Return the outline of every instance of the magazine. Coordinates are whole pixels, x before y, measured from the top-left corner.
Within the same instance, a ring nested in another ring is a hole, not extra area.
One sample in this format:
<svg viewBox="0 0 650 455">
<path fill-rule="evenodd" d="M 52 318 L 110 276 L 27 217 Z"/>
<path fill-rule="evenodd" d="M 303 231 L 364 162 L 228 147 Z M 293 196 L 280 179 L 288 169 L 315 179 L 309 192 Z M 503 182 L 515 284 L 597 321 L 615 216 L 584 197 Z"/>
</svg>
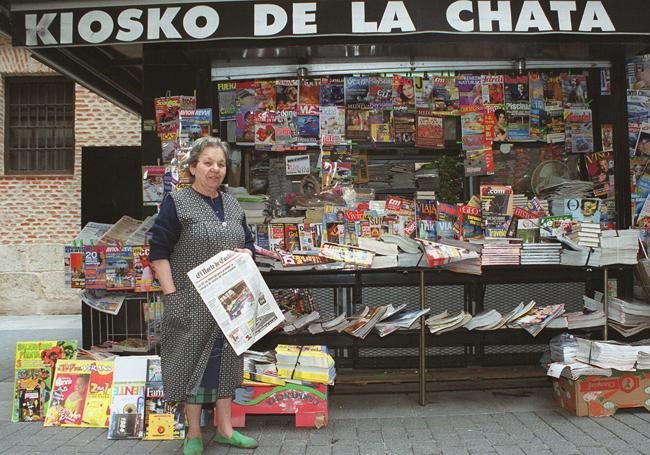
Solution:
<svg viewBox="0 0 650 455">
<path fill-rule="evenodd" d="M 506 103 L 507 131 L 507 139 L 511 141 L 525 141 L 531 139 L 530 132 L 530 114 L 531 106 L 529 101 L 520 101 L 513 103 Z"/>
<path fill-rule="evenodd" d="M 482 92 L 483 104 L 498 105 L 502 105 L 504 102 L 504 75 L 481 75 L 481 79 L 480 81 Z"/>
<path fill-rule="evenodd" d="M 492 147 L 473 150 L 466 150 L 464 164 L 465 176 L 469 176 L 494 175 L 494 156 Z"/>
<path fill-rule="evenodd" d="M 72 246 L 66 245 L 64 248 L 64 256 L 65 278 L 66 285 L 69 281 L 71 288 L 85 288 L 84 262 L 85 262 L 84 246 Z"/>
<path fill-rule="evenodd" d="M 548 216 L 540 218 L 539 227 L 540 225 L 540 238 L 551 237 L 559 237 L 570 233 L 572 228 L 572 221 L 573 217 L 570 215 L 561 215 L 557 216 Z"/>
<path fill-rule="evenodd" d="M 107 291 L 99 289 L 84 289 L 80 295 L 82 301 L 93 309 L 107 314 L 116 315 L 118 314 L 126 298 L 126 294 L 118 293 L 108 293 Z"/>
<path fill-rule="evenodd" d="M 209 309 L 226 338 L 238 355 L 242 353 L 283 321 L 284 317 L 252 258 L 248 254 L 223 251 L 188 272 L 189 277 Z"/>
<path fill-rule="evenodd" d="M 277 80 L 275 84 L 275 92 L 276 100 L 275 98 L 276 109 L 279 111 L 296 111 L 298 100 L 298 80 L 282 79 L 284 80 Z"/>
<path fill-rule="evenodd" d="M 217 85 L 219 109 L 219 121 L 223 122 L 226 121 L 231 121 L 236 119 L 236 83 L 232 82 L 218 82 Z"/>
<path fill-rule="evenodd" d="M 484 122 L 484 114 L 485 110 L 482 105 L 470 105 L 468 106 L 461 107 L 461 124 L 462 144 L 463 150 L 473 150 L 485 148 L 486 144 Z"/>
<path fill-rule="evenodd" d="M 320 106 L 320 134 L 322 139 L 330 144 L 337 143 L 342 143 L 345 139 L 346 122 L 345 112 L 345 108 L 342 106 Z"/>
<path fill-rule="evenodd" d="M 52 384 L 56 365 L 58 360 L 67 359 L 75 359 L 77 354 L 77 341 L 36 341 L 32 342 L 16 342 L 15 365 L 12 412 L 11 417 L 11 422 L 32 422 L 37 421 L 41 422 L 45 419 L 51 398 Z"/>
<path fill-rule="evenodd" d="M 375 254 L 372 252 L 349 246 L 328 242 L 323 242 L 320 248 L 320 255 L 327 258 L 342 262 L 368 267 L 372 266 L 372 260 Z"/>
<path fill-rule="evenodd" d="M 45 420 L 44 426 L 62 426 L 107 428 L 111 400 L 113 373 L 113 361 L 77 360 L 58 360 L 53 382 L 52 396 Z"/>
<path fill-rule="evenodd" d="M 373 142 L 380 143 L 389 143 L 394 142 L 394 135 L 392 119 L 392 111 L 387 109 L 377 108 L 369 111 L 368 122 L 370 134 L 370 138 Z"/>
<path fill-rule="evenodd" d="M 276 111 L 267 111 L 257 110 L 254 115 L 254 128 L 255 132 L 254 137 L 254 141 L 256 150 L 270 150 L 275 143 L 275 137 Z"/>
<path fill-rule="evenodd" d="M 393 75 L 392 82 L 392 103 L 394 107 L 403 107 L 411 110 L 415 108 L 415 90 L 413 78 L 400 75 Z"/>
<path fill-rule="evenodd" d="M 160 291 L 160 285 L 156 277 L 149 258 L 149 252 L 150 250 L 148 246 L 133 246 L 132 250 L 133 255 L 134 292 L 153 292 Z"/>
<path fill-rule="evenodd" d="M 134 290 L 134 261 L 132 247 L 128 246 L 109 245 L 106 248 L 105 256 L 106 260 L 106 290 Z"/>
<path fill-rule="evenodd" d="M 144 431 L 145 409 L 145 390 L 148 367 L 148 356 L 126 356 L 116 358 L 114 364 L 113 390 L 110 408 L 110 421 L 108 431 L 108 439 L 139 439 L 143 437 Z"/>
<path fill-rule="evenodd" d="M 603 151 L 585 155 L 587 170 L 589 176 L 594 185 L 594 196 L 598 197 L 607 196 L 612 192 L 613 196 L 614 182 L 614 163 L 612 151 Z"/>
<path fill-rule="evenodd" d="M 300 116 L 318 116 L 320 103 L 320 79 L 301 79 L 299 83 L 298 112 Z"/>
<path fill-rule="evenodd" d="M 481 81 L 481 76 L 477 75 L 461 75 L 456 78 L 456 86 L 458 90 L 459 98 L 459 104 L 461 109 L 467 106 L 477 106 L 483 104 Z"/>
<path fill-rule="evenodd" d="M 212 108 L 201 108 L 203 109 L 179 110 L 179 125 L 178 140 L 181 153 L 187 154 L 191 148 L 194 140 L 211 135 L 212 117 Z"/>
<path fill-rule="evenodd" d="M 366 141 L 369 137 L 369 125 L 368 123 L 370 110 L 363 108 L 352 108 L 348 107 L 346 110 L 346 138 L 350 140 Z"/>
<path fill-rule="evenodd" d="M 106 289 L 106 261 L 105 259 L 106 245 L 95 245 L 93 246 L 84 246 L 84 264 L 83 268 L 84 272 L 85 288 L 88 289 Z"/>
<path fill-rule="evenodd" d="M 345 104 L 347 109 L 363 109 L 369 107 L 368 93 L 369 89 L 369 78 L 366 76 L 352 76 L 348 77 L 345 77 Z"/>
<path fill-rule="evenodd" d="M 513 211 L 513 191 L 510 186 L 498 185 L 480 185 L 480 196 L 482 208 L 482 212 L 485 214 L 491 214 L 512 215 Z"/>
<path fill-rule="evenodd" d="M 560 78 L 561 82 L 562 99 L 566 107 L 583 107 L 587 105 L 588 98 L 587 91 L 587 79 L 585 75 L 577 74 L 574 75 L 562 74 Z"/>
<path fill-rule="evenodd" d="M 143 440 L 164 440 L 183 439 L 185 436 L 185 419 L 183 409 L 179 404 L 167 402 L 164 397 L 160 359 L 157 355 L 148 358 L 147 363 L 147 376 L 145 386 L 145 408 L 144 431 Z"/>
<path fill-rule="evenodd" d="M 523 316 L 507 324 L 508 327 L 515 328 L 520 328 L 525 330 L 530 333 L 533 337 L 537 336 L 553 319 L 564 313 L 564 304 L 560 304 L 556 305 L 551 305 L 540 308 L 534 308 Z"/>
<path fill-rule="evenodd" d="M 413 110 L 402 106 L 393 110 L 393 128 L 395 140 L 396 143 L 414 143 L 415 139 L 416 129 L 415 114 Z"/>
<path fill-rule="evenodd" d="M 437 240 L 436 227 L 436 223 L 438 218 L 437 203 L 436 199 L 415 199 L 416 209 L 416 217 L 418 229 L 417 230 L 417 237 L 427 240 Z"/>
<path fill-rule="evenodd" d="M 565 146 L 568 153 L 590 153 L 594 152 L 592 114 L 590 109 L 564 109 L 565 131 Z"/>
<path fill-rule="evenodd" d="M 528 85 L 528 75 L 518 75 L 514 76 L 510 75 L 504 75 L 504 103 L 517 103 L 522 101 L 527 102 L 529 101 Z"/>
<path fill-rule="evenodd" d="M 345 107 L 345 83 L 343 77 L 321 77 L 320 84 L 320 106 L 338 106 Z"/>
<path fill-rule="evenodd" d="M 374 76 L 370 76 L 368 79 L 368 93 L 367 98 L 370 107 L 374 109 L 383 109 L 388 107 L 392 107 L 392 92 L 393 88 L 392 83 L 392 79 L 388 77 Z"/>
<path fill-rule="evenodd" d="M 459 102 L 459 92 L 456 83 L 456 78 L 453 76 L 433 76 L 431 80 L 430 107 L 436 115 L 459 115 L 459 111 L 460 107 Z"/>
<path fill-rule="evenodd" d="M 415 143 L 416 147 L 437 148 L 444 148 L 445 143 L 444 139 L 443 118 L 439 116 L 433 115 L 432 111 L 420 109 L 416 113 L 416 134 Z"/>
<path fill-rule="evenodd" d="M 569 199 L 564 199 L 564 211 L 565 215 L 571 215 L 574 221 L 596 223 L 600 223 L 601 212 L 600 208 L 601 200 L 597 198 L 588 198 L 578 199 L 573 198 Z"/>
<path fill-rule="evenodd" d="M 269 111 L 274 111 L 276 108 L 276 82 L 273 80 L 268 80 L 264 81 L 255 81 L 255 90 L 256 110 Z"/>
</svg>

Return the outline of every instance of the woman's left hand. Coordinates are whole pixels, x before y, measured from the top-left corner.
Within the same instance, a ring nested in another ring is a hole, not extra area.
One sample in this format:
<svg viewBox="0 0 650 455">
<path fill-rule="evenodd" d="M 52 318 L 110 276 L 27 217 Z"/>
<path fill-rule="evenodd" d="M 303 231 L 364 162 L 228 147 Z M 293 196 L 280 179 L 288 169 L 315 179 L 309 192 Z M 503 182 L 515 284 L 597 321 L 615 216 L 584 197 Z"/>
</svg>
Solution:
<svg viewBox="0 0 650 455">
<path fill-rule="evenodd" d="M 245 253 L 249 255 L 251 257 L 253 256 L 252 251 L 247 248 L 236 248 L 232 250 L 239 253 Z"/>
</svg>

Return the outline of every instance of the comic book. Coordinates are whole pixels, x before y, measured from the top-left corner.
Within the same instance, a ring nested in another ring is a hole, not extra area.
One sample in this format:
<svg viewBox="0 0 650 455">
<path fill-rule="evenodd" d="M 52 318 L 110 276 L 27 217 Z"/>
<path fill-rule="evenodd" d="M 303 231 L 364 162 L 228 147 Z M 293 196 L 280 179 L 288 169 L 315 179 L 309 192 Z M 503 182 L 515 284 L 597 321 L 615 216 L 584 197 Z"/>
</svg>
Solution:
<svg viewBox="0 0 650 455">
<path fill-rule="evenodd" d="M 115 359 L 113 383 L 108 439 L 138 439 L 143 437 L 144 429 L 144 416 L 145 390 L 148 368 L 148 356 L 132 356 L 130 357 L 119 357 Z"/>
<path fill-rule="evenodd" d="M 599 197 L 607 197 L 611 190 L 613 194 L 614 184 L 614 162 L 612 152 L 608 151 L 604 151 L 587 154 L 585 156 L 587 171 L 589 176 L 594 185 L 594 196 Z"/>
<path fill-rule="evenodd" d="M 105 257 L 106 259 L 106 290 L 134 290 L 134 264 L 132 246 L 110 245 L 106 247 Z"/>
<path fill-rule="evenodd" d="M 236 99 L 236 82 L 218 82 L 217 86 L 219 109 L 219 121 L 223 122 L 226 121 L 231 121 L 236 119 L 237 106 Z"/>
<path fill-rule="evenodd" d="M 363 109 L 369 107 L 368 93 L 369 89 L 369 78 L 366 76 L 350 76 L 345 78 L 345 104 L 347 109 Z"/>
<path fill-rule="evenodd" d="M 275 80 L 275 94 L 276 98 L 275 100 L 276 110 L 281 111 L 289 110 L 294 112 L 297 108 L 298 100 L 298 80 L 292 79 Z"/>
<path fill-rule="evenodd" d="M 149 259 L 149 246 L 132 246 L 133 260 L 134 290 L 136 292 L 155 292 L 160 291 L 160 285 L 151 266 L 151 263 Z"/>
<path fill-rule="evenodd" d="M 388 77 L 374 76 L 370 76 L 368 79 L 368 93 L 367 98 L 370 107 L 374 109 L 383 109 L 388 107 L 392 107 L 392 79 Z"/>
<path fill-rule="evenodd" d="M 299 87 L 298 110 L 299 116 L 318 116 L 320 101 L 320 79 L 304 79 L 300 81 Z"/>
<path fill-rule="evenodd" d="M 461 108 L 465 106 L 475 106 L 482 105 L 483 103 L 481 80 L 481 76 L 477 75 L 463 75 L 456 77 L 456 86 L 458 90 L 459 98 L 459 105 Z"/>
<path fill-rule="evenodd" d="M 143 440 L 167 440 L 184 439 L 185 435 L 185 419 L 182 407 L 177 404 L 168 403 L 164 397 L 164 393 L 160 363 L 160 357 L 157 356 L 148 358 L 147 365 L 147 377 L 145 387 L 145 409 L 144 432 Z"/>
<path fill-rule="evenodd" d="M 415 117 L 415 112 L 405 106 L 394 108 L 392 117 L 393 119 L 393 128 L 395 140 L 395 143 L 400 143 L 413 144 L 415 141 L 416 128 Z"/>
<path fill-rule="evenodd" d="M 107 428 L 111 399 L 113 375 L 113 361 L 81 360 L 59 360 L 57 364 L 54 377 L 51 402 L 46 415 L 44 426 L 92 427 L 99 428 Z"/>
<path fill-rule="evenodd" d="M 106 264 L 105 257 L 106 245 L 95 245 L 93 246 L 84 246 L 84 267 L 85 289 L 105 289 L 106 285 Z"/>
<path fill-rule="evenodd" d="M 416 113 L 416 134 L 415 143 L 416 147 L 437 148 L 444 148 L 444 139 L 443 118 L 439 116 L 434 115 L 430 110 L 418 109 Z"/>
<path fill-rule="evenodd" d="M 431 108 L 437 115 L 459 115 L 460 111 L 459 96 L 459 91 L 456 82 L 456 77 L 452 76 L 433 76 L 431 79 L 431 89 L 430 98 L 432 106 Z"/>
<path fill-rule="evenodd" d="M 345 81 L 343 77 L 321 77 L 320 84 L 320 106 L 336 106 L 345 107 Z"/>
<path fill-rule="evenodd" d="M 53 379 L 57 361 L 63 359 L 75 359 L 77 354 L 77 341 L 38 341 L 36 342 L 16 342 L 16 349 L 13 397 L 11 422 L 44 421 L 50 403 Z"/>
</svg>

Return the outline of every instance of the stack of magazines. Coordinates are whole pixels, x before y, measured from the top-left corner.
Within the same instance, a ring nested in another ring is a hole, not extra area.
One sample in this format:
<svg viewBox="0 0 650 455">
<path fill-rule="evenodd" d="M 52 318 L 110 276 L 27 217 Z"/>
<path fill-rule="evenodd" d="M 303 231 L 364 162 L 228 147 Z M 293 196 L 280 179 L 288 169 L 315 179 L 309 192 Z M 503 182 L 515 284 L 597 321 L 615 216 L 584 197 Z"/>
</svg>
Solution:
<svg viewBox="0 0 650 455">
<path fill-rule="evenodd" d="M 441 334 L 462 327 L 473 318 L 470 314 L 464 311 L 460 311 L 457 315 L 450 316 L 447 311 L 442 312 L 442 313 L 429 317 L 425 322 L 432 334 Z"/>
<path fill-rule="evenodd" d="M 600 253 L 599 262 L 601 266 L 615 264 L 631 264 L 633 265 L 637 263 L 638 245 L 638 231 L 634 229 L 626 230 L 611 230 L 602 232 L 601 241 L 601 247 L 599 252 L 597 248 L 594 253 Z"/>
<path fill-rule="evenodd" d="M 537 336 L 541 331 L 545 327 L 554 319 L 563 313 L 564 313 L 564 304 L 558 304 L 539 308 L 535 308 L 523 316 L 508 324 L 508 327 L 513 328 L 522 328 L 528 332 L 533 336 Z"/>
<path fill-rule="evenodd" d="M 326 346 L 318 345 L 286 345 L 280 344 L 275 348 L 276 356 L 276 362 L 279 379 L 296 380 L 328 384 L 333 385 L 336 375 L 335 364 L 333 359 L 330 355 Z"/>
<path fill-rule="evenodd" d="M 554 264 L 560 264 L 560 253 L 563 246 L 559 243 L 524 243 L 521 252 L 521 265 L 531 265 Z"/>
<path fill-rule="evenodd" d="M 578 351 L 577 360 L 583 363 L 597 366 L 603 368 L 610 368 L 625 371 L 634 371 L 639 352 L 643 352 L 650 353 L 650 346 L 634 346 L 608 341 L 594 341 L 578 338 Z"/>
<path fill-rule="evenodd" d="M 482 265 L 520 265 L 520 254 L 522 245 L 520 240 L 504 239 L 494 239 L 486 238 L 482 251 Z"/>
</svg>

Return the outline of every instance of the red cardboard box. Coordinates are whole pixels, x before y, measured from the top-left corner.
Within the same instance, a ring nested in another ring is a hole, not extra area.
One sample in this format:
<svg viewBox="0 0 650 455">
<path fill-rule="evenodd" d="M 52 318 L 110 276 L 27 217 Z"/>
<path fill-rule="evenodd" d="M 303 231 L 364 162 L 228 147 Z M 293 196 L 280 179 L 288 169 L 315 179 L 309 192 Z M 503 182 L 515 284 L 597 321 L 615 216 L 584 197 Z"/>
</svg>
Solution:
<svg viewBox="0 0 650 455">
<path fill-rule="evenodd" d="M 257 385 L 243 385 L 237 389 L 231 410 L 233 427 L 245 427 L 245 421 L 246 415 L 257 414 L 295 414 L 295 427 L 305 427 L 320 428 L 327 425 L 328 417 L 327 385 L 323 384 L 301 385 L 288 383 L 284 385 Z M 214 412 L 214 425 L 217 426 L 217 413 Z"/>
<path fill-rule="evenodd" d="M 576 380 L 569 379 L 562 377 L 553 380 L 553 389 L 554 397 L 560 406 L 577 416 L 612 416 L 619 408 L 628 408 L 643 407 L 650 411 L 650 370 L 627 372 L 614 370 L 612 377 L 596 376 L 582 376 Z"/>
</svg>

